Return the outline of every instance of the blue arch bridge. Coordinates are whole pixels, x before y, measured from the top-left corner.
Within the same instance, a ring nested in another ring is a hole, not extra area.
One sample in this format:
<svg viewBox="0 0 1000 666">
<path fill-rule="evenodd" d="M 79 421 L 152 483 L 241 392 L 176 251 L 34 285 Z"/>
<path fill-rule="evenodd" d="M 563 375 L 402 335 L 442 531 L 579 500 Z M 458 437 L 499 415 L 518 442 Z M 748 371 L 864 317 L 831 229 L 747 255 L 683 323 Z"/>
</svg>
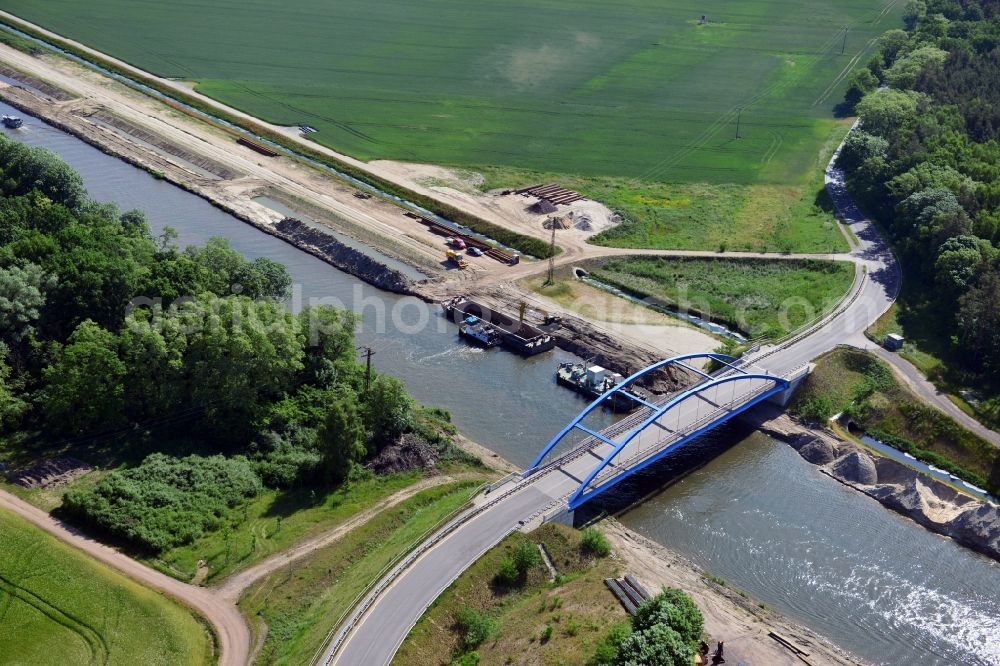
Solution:
<svg viewBox="0 0 1000 666">
<path fill-rule="evenodd" d="M 708 431 L 766 400 L 786 404 L 797 385 L 808 373 L 811 366 L 804 365 L 786 374 L 774 374 L 752 361 L 716 353 L 696 353 L 668 358 L 633 374 L 596 399 L 554 437 L 546 445 L 522 475 L 523 480 L 541 476 L 560 478 L 562 488 L 568 481 L 576 486 L 567 499 L 568 508 L 573 510 L 630 476 L 656 462 Z M 636 395 L 634 385 L 650 374 L 668 368 L 679 368 L 698 378 L 695 383 L 672 394 L 649 400 Z M 585 425 L 586 417 L 614 399 L 618 393 L 640 405 L 639 409 L 600 433 Z M 569 446 L 568 437 L 575 432 L 582 432 L 587 436 L 565 454 L 552 456 L 554 451 Z M 709 361 L 714 370 L 706 372 L 688 361 Z"/>
</svg>

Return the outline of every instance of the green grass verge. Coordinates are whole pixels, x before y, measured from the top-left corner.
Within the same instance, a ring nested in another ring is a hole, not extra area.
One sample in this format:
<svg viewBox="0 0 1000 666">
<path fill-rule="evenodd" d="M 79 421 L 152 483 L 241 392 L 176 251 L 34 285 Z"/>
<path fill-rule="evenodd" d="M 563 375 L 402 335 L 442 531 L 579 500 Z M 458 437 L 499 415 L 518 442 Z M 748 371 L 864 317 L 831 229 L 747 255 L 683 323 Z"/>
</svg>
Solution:
<svg viewBox="0 0 1000 666">
<path fill-rule="evenodd" d="M 365 2 L 361 0 L 292 0 L 277 13 L 269 0 L 247 0 L 236 11 L 227 3 L 203 3 L 194 8 L 116 0 L 7 0 L 4 9 L 162 76 L 195 82 L 199 91 L 281 126 L 312 124 L 317 141 L 362 159 L 383 158 L 465 165 L 491 164 L 528 167 L 542 171 L 638 177 L 667 182 L 789 182 L 812 160 L 846 86 L 846 74 L 874 49 L 874 37 L 899 25 L 900 3 L 858 3 L 847 0 L 765 0 L 751 4 L 706 0 L 696 6 L 677 0 L 624 0 L 614 5 L 573 0 L 480 2 L 474 12 L 452 0 Z M 740 139 L 735 137 L 739 109 Z"/>
<path fill-rule="evenodd" d="M 855 268 L 851 263 L 813 260 L 752 260 L 655 257 L 631 257 L 605 261 L 591 271 L 592 276 L 642 298 L 648 298 L 738 330 L 748 337 L 779 338 L 810 322 L 836 306 L 849 290 L 854 278 Z"/>
<path fill-rule="evenodd" d="M 338 620 L 362 591 L 396 558 L 409 550 L 420 537 L 465 504 L 481 481 L 469 480 L 428 489 L 352 531 L 336 542 L 259 581 L 246 591 L 240 601 L 240 608 L 249 619 L 260 618 L 266 626 L 266 635 L 257 663 L 265 664 L 304 664 L 310 661 Z M 255 629 L 260 632 L 264 628 L 257 622 Z"/>
<path fill-rule="evenodd" d="M 214 662 L 213 643 L 207 628 L 185 608 L 98 563 L 82 553 L 64 544 L 13 514 L 0 509 L 0 662 L 18 664 L 199 665 Z"/>
<path fill-rule="evenodd" d="M 206 582 L 218 580 L 253 565 L 274 553 L 285 550 L 301 540 L 317 535 L 347 520 L 396 492 L 416 483 L 423 476 L 418 471 L 351 482 L 328 493 L 318 489 L 300 489 L 284 491 L 270 489 L 244 506 L 230 511 L 221 528 L 206 533 L 194 542 L 165 552 L 158 558 L 164 568 L 183 580 L 190 580 L 196 573 L 199 560 L 204 560 L 210 568 Z"/>
<path fill-rule="evenodd" d="M 828 404 L 830 413 L 844 412 L 870 435 L 933 465 L 949 471 L 977 486 L 988 489 L 995 494 L 1000 491 L 1000 450 L 960 426 L 942 413 L 921 403 L 920 399 L 896 380 L 888 366 L 874 356 L 857 350 L 840 348 L 819 359 L 816 368 L 799 389 L 791 406 L 793 412 L 808 412 L 811 406 L 821 402 Z"/>
<path fill-rule="evenodd" d="M 470 610 L 491 620 L 495 630 L 476 648 L 482 665 L 522 663 L 518 655 L 531 655 L 530 663 L 582 665 L 588 663 L 611 623 L 627 619 L 627 615 L 603 583 L 603 579 L 619 575 L 620 562 L 609 558 L 599 558 L 585 554 L 581 546 L 581 533 L 563 525 L 547 524 L 527 535 L 516 532 L 481 558 L 446 590 L 416 624 L 392 662 L 396 666 L 413 664 L 446 665 L 466 650 L 454 618 L 461 612 Z M 548 571 L 542 566 L 531 569 L 523 585 L 512 589 L 498 589 L 492 583 L 501 561 L 521 542 L 545 544 L 560 575 L 556 582 L 550 584 Z"/>
<path fill-rule="evenodd" d="M 1000 396 L 995 395 L 995 387 L 983 386 L 983 382 L 970 374 L 961 370 L 961 361 L 954 357 L 953 346 L 943 343 L 942 337 L 953 333 L 940 330 L 943 319 L 929 309 L 911 309 L 897 302 L 866 331 L 867 336 L 876 343 L 883 344 L 886 336 L 891 333 L 902 335 L 906 341 L 898 354 L 914 366 L 958 407 L 990 429 L 1000 430 Z"/>
</svg>

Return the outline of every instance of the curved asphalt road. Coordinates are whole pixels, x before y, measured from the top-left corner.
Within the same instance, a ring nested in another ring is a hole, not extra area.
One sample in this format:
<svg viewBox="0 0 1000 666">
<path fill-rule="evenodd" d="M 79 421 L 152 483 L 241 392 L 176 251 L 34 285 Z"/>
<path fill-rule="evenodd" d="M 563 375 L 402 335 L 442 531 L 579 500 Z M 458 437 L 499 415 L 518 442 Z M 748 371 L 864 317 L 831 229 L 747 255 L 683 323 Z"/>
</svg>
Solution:
<svg viewBox="0 0 1000 666">
<path fill-rule="evenodd" d="M 566 497 L 580 482 L 580 471 L 594 467 L 596 459 L 585 454 L 546 473 L 537 473 L 524 481 L 494 492 L 501 497 L 481 508 L 474 508 L 426 542 L 416 554 L 389 573 L 359 605 L 316 662 L 346 666 L 377 666 L 388 664 L 413 625 L 439 594 L 482 554 L 524 523 L 544 512 L 564 506 Z M 859 273 L 851 292 L 840 308 L 811 330 L 780 345 L 760 350 L 746 361 L 776 374 L 786 374 L 841 344 L 864 344 L 864 330 L 888 309 L 898 293 L 900 278 L 897 262 L 871 222 L 855 207 L 844 187 L 842 175 L 831 166 L 827 168 L 826 184 L 841 220 L 860 241 L 851 254 Z"/>
</svg>

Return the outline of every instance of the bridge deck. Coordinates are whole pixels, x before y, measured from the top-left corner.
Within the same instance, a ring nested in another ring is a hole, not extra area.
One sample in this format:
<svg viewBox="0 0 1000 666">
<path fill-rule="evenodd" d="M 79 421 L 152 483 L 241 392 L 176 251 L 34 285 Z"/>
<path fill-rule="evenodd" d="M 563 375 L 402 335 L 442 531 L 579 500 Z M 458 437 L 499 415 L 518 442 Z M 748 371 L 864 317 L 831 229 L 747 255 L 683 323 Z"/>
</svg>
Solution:
<svg viewBox="0 0 1000 666">
<path fill-rule="evenodd" d="M 558 481 L 539 481 L 545 492 L 555 499 L 569 498 L 569 508 L 575 508 L 629 475 L 647 466 L 670 451 L 782 388 L 763 368 L 748 365 L 741 367 L 729 367 L 713 375 L 703 375 L 700 381 L 674 394 L 661 397 L 601 432 L 596 434 L 585 427 L 576 427 L 591 434 L 566 454 L 539 468 L 531 476 L 558 469 L 560 474 L 553 475 Z M 671 408 L 650 422 L 657 409 L 674 401 Z M 616 446 L 632 437 L 613 458 Z M 734 380 L 716 386 L 711 383 L 727 378 Z M 600 468 L 604 460 L 611 458 L 608 464 Z M 597 474 L 583 485 L 597 468 Z"/>
</svg>

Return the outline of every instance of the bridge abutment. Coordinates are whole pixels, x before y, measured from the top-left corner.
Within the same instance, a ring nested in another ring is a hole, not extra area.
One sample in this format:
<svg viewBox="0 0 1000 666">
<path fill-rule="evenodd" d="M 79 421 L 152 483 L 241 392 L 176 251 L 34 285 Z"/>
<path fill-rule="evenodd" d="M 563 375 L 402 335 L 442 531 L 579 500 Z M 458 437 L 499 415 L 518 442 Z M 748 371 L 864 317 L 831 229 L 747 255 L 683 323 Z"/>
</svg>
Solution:
<svg viewBox="0 0 1000 666">
<path fill-rule="evenodd" d="M 814 363 L 808 363 L 792 371 L 787 377 L 789 384 L 786 389 L 770 397 L 767 401 L 784 409 L 789 404 L 795 393 L 804 380 L 809 376 L 815 367 Z"/>
</svg>

